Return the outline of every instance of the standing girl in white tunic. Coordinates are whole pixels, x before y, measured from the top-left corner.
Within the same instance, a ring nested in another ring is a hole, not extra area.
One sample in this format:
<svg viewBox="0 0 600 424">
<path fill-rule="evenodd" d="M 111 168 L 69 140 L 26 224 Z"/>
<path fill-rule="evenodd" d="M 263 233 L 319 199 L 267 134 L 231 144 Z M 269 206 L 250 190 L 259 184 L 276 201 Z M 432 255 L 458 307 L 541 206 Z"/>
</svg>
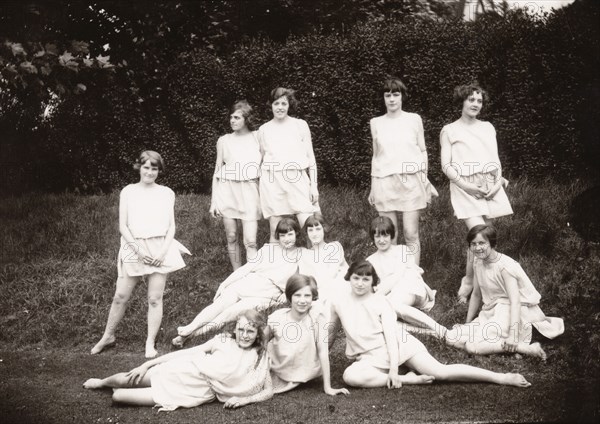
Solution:
<svg viewBox="0 0 600 424">
<path fill-rule="evenodd" d="M 498 153 L 495 129 L 491 123 L 477 119 L 487 98 L 487 93 L 475 84 L 456 86 L 454 93 L 454 101 L 461 106 L 461 117 L 454 122 L 443 127 L 440 134 L 442 170 L 450 181 L 450 194 L 455 216 L 464 221 L 468 230 L 477 225 L 489 223 L 490 219 L 513 214 L 512 208 L 503 187 L 507 182 L 502 176 L 502 169 Z M 458 294 L 460 302 L 466 302 L 473 287 L 472 255 L 467 251 L 466 275 L 462 280 Z"/>
<path fill-rule="evenodd" d="M 447 334 L 447 339 L 450 344 L 464 349 L 469 353 L 483 355 L 506 352 L 514 352 L 537 357 L 545 361 L 546 355 L 539 343 L 530 344 L 533 326 L 547 338 L 555 338 L 564 332 L 564 323 L 561 318 L 547 317 L 539 307 L 541 296 L 518 262 L 507 256 L 496 251 L 497 235 L 493 227 L 486 225 L 476 225 L 468 232 L 467 241 L 474 256 L 474 287 L 470 301 L 466 320 L 467 324 L 454 326 Z M 477 314 L 483 302 L 482 310 Z"/>
<path fill-rule="evenodd" d="M 93 378 L 84 382 L 84 388 L 91 389 L 114 388 L 112 398 L 115 402 L 142 406 L 161 406 L 160 410 L 171 411 L 180 407 L 189 408 L 214 401 L 215 398 L 224 403 L 224 407 L 233 408 L 270 399 L 273 393 L 269 370 L 269 359 L 266 351 L 265 320 L 258 311 L 248 310 L 243 313 L 237 321 L 234 334 L 219 334 L 205 343 L 196 347 L 167 354 L 146 362 L 127 373 L 118 373 L 103 379 Z"/>
<path fill-rule="evenodd" d="M 258 135 L 263 157 L 260 182 L 260 198 L 263 216 L 269 219 L 271 243 L 275 241 L 275 229 L 282 215 L 296 215 L 301 228 L 309 215 L 319 210 L 318 203 L 317 170 L 316 162 L 313 150 L 310 130 L 306 121 L 289 116 L 288 113 L 293 113 L 297 103 L 294 90 L 280 87 L 270 91 L 270 102 L 274 118 L 261 126 L 258 131 Z"/>
<path fill-rule="evenodd" d="M 434 380 L 470 382 L 484 382 L 521 387 L 531 386 L 521 374 L 504 374 L 462 364 L 444 365 L 431 356 L 423 344 L 396 324 L 396 315 L 385 298 L 372 292 L 378 281 L 377 273 L 369 261 L 351 263 L 346 279 L 350 282 L 351 292 L 337 297 L 332 301 L 332 320 L 339 317 L 346 336 L 346 356 L 356 361 L 344 371 L 343 378 L 348 385 L 359 387 L 379 387 L 398 388 L 403 384 L 427 384 Z M 398 366 L 403 364 L 421 375 L 410 372 L 405 375 L 398 375 Z M 330 331 L 336 330 L 331 326 Z"/>
<path fill-rule="evenodd" d="M 297 272 L 301 251 L 296 245 L 296 240 L 299 235 L 299 227 L 296 221 L 290 218 L 283 218 L 278 224 L 276 230 L 277 243 L 266 243 L 258 252 L 255 260 L 247 263 L 235 271 L 221 283 L 211 304 L 207 306 L 187 325 L 178 327 L 178 336 L 172 340 L 172 344 L 177 347 L 182 347 L 189 336 L 193 335 L 198 336 L 220 328 L 227 322 L 235 320 L 242 311 L 252 308 L 264 308 L 285 302 L 284 292 L 287 279 Z"/>
<path fill-rule="evenodd" d="M 368 202 L 373 205 L 381 216 L 386 216 L 391 219 L 395 227 L 399 229 L 397 213 L 402 213 L 402 225 L 405 244 L 412 250 L 417 266 L 420 262 L 419 214 L 431 201 L 431 197 L 439 195 L 427 178 L 428 158 L 426 149 L 422 119 L 418 114 L 402 111 L 402 105 L 408 96 L 406 86 L 397 78 L 386 80 L 381 90 L 386 108 L 386 114 L 372 119 L 370 125 L 373 143 L 373 153 L 371 175 L 371 189 Z M 392 240 L 393 244 L 398 243 L 395 235 Z"/>
<path fill-rule="evenodd" d="M 215 218 L 221 217 L 225 228 L 229 258 L 234 271 L 242 265 L 240 247 L 238 239 L 238 221 L 241 221 L 243 232 L 243 241 L 246 251 L 246 259 L 251 261 L 255 258 L 257 250 L 256 241 L 258 222 L 262 217 L 260 207 L 259 190 L 258 186 L 261 158 L 260 149 L 257 136 L 254 130 L 254 118 L 251 106 L 244 100 L 235 103 L 232 107 L 230 113 L 230 124 L 233 132 L 219 138 L 217 144 L 217 153 L 215 170 L 213 178 L 211 203 L 209 213 Z"/>
<path fill-rule="evenodd" d="M 344 279 L 348 266 L 344 256 L 344 250 L 340 242 L 336 241 L 330 242 L 326 242 L 324 238 L 327 225 L 323 217 L 319 212 L 308 217 L 304 225 L 304 229 L 310 248 L 303 250 L 299 263 L 299 273 L 314 277 L 317 283 L 319 298 L 321 302 L 325 301 L 336 295 L 339 291 L 348 289 Z"/>
<path fill-rule="evenodd" d="M 329 355 L 328 344 L 326 340 L 327 332 L 327 322 L 319 306 L 312 303 L 318 297 L 317 284 L 313 277 L 299 274 L 295 274 L 287 280 L 285 292 L 286 298 L 291 307 L 275 310 L 268 318 L 268 323 L 272 337 L 269 343 L 268 348 L 271 361 L 271 371 L 274 389 L 274 393 L 281 393 L 292 389 L 322 375 L 324 392 L 329 395 L 349 394 L 347 389 L 335 389 L 331 387 Z"/>
<path fill-rule="evenodd" d="M 433 331 L 436 337 L 444 339 L 447 329 L 422 311 L 428 312 L 434 305 L 436 291 L 431 289 L 422 278 L 423 270 L 417 265 L 414 257 L 413 250 L 404 245 L 393 245 L 392 241 L 396 230 L 391 219 L 385 216 L 379 216 L 372 221 L 370 231 L 371 238 L 378 250 L 366 259 L 374 266 L 381 282 L 377 287 L 377 293 L 386 297 L 401 320 Z"/>
<path fill-rule="evenodd" d="M 103 336 L 99 342 L 92 348 L 91 354 L 98 354 L 106 347 L 115 343 L 115 331 L 125 312 L 127 304 L 136 285 L 140 280 L 145 279 L 148 285 L 148 331 L 145 349 L 145 357 L 151 358 L 156 356 L 155 341 L 162 320 L 163 308 L 162 299 L 168 273 L 181 269 L 185 266 L 181 253 L 191 254 L 187 249 L 174 239 L 175 232 L 174 211 L 175 193 L 167 187 L 156 184 L 156 177 L 165 169 L 162 157 L 154 151 L 143 151 L 133 168 L 140 171 L 140 181 L 136 184 L 130 184 L 121 191 L 119 206 L 119 227 L 121 235 L 121 245 L 118 256 L 118 274 L 116 289 Z"/>
</svg>

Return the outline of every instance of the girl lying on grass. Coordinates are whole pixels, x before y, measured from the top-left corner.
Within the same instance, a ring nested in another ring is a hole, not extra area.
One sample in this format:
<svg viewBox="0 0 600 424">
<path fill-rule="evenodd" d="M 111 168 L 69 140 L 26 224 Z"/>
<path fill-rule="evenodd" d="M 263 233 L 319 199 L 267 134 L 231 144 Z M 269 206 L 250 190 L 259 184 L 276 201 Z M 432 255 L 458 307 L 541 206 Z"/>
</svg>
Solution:
<svg viewBox="0 0 600 424">
<path fill-rule="evenodd" d="M 126 373 L 118 373 L 103 379 L 91 378 L 82 385 L 85 389 L 115 388 L 112 397 L 115 402 L 143 406 L 160 406 L 162 410 L 171 411 L 180 407 L 191 408 L 217 399 L 223 403 L 225 408 L 235 408 L 255 402 L 260 402 L 271 398 L 273 393 L 269 370 L 269 361 L 266 349 L 265 322 L 264 318 L 258 311 L 248 310 L 241 314 L 236 323 L 234 334 L 219 334 L 205 343 L 196 347 L 170 353 L 148 361 Z"/>
<path fill-rule="evenodd" d="M 545 316 L 538 305 L 541 297 L 518 262 L 495 250 L 497 242 L 497 234 L 495 229 L 488 225 L 476 225 L 468 232 L 467 241 L 473 254 L 474 288 L 471 296 L 466 320 L 467 324 L 457 325 L 447 332 L 447 343 L 464 349 L 470 353 L 483 355 L 495 353 L 514 352 L 546 359 L 546 355 L 539 343 L 531 343 L 533 325 L 544 336 L 552 339 L 565 332 L 563 319 Z M 482 301 L 483 305 L 477 316 Z"/>
<path fill-rule="evenodd" d="M 316 280 L 318 287 L 318 296 L 320 300 L 326 300 L 336 295 L 339 290 L 348 290 L 343 277 L 349 268 L 344 256 L 344 250 L 340 242 L 326 242 L 324 237 L 327 226 L 320 212 L 307 217 L 304 227 L 305 234 L 310 246 L 308 250 L 303 250 L 300 260 L 298 264 L 300 274 L 312 276 Z"/>
<path fill-rule="evenodd" d="M 188 250 L 174 239 L 175 232 L 174 207 L 175 196 L 173 191 L 167 187 L 156 184 L 157 177 L 165 168 L 162 157 L 155 151 L 143 151 L 133 168 L 139 171 L 140 181 L 136 184 L 130 184 L 121 191 L 119 206 L 119 227 L 121 235 L 121 244 L 118 256 L 118 274 L 115 293 L 102 339 L 91 350 L 91 354 L 98 354 L 105 348 L 115 343 L 115 330 L 124 315 L 128 301 L 135 287 L 140 280 L 145 279 L 148 285 L 148 333 L 145 348 L 145 358 L 156 357 L 155 340 L 162 320 L 163 308 L 162 302 L 164 289 L 168 274 L 186 266 L 180 252 L 191 254 Z"/>
<path fill-rule="evenodd" d="M 462 364 L 444 365 L 432 357 L 422 343 L 397 325 L 395 313 L 385 297 L 374 293 L 373 288 L 380 282 L 372 264 L 366 261 L 352 263 L 346 276 L 351 286 L 351 293 L 342 293 L 332 300 L 331 318 L 334 323 L 339 318 L 346 336 L 346 356 L 356 361 L 344 371 L 343 378 L 347 385 L 359 387 L 380 387 L 397 388 L 404 384 L 428 384 L 434 380 L 470 382 L 486 382 L 527 388 L 530 384 L 521 374 L 504 374 Z M 398 375 L 398 367 L 402 364 L 422 375 L 410 372 L 405 375 Z"/>
<path fill-rule="evenodd" d="M 312 302 L 318 298 L 317 283 L 313 277 L 299 274 L 295 274 L 287 280 L 285 292 L 286 298 L 290 304 L 289 308 L 278 309 L 269 316 L 268 323 L 272 338 L 269 343 L 268 349 L 271 360 L 271 373 L 275 393 L 280 393 L 288 391 L 304 383 L 322 375 L 324 392 L 329 395 L 350 394 L 346 388 L 336 389 L 331 387 L 330 378 L 330 369 L 328 345 L 326 340 L 327 332 L 327 322 L 321 308 Z"/>
<path fill-rule="evenodd" d="M 297 272 L 300 249 L 296 247 L 296 240 L 299 234 L 299 226 L 295 220 L 287 217 L 279 221 L 276 228 L 276 235 L 277 243 L 267 243 L 258 252 L 255 260 L 247 263 L 235 271 L 221 283 L 215 295 L 213 303 L 204 308 L 190 323 L 184 326 L 178 327 L 178 336 L 172 340 L 172 344 L 177 347 L 182 347 L 185 342 L 192 334 L 197 336 L 220 328 L 227 322 L 235 320 L 242 311 L 252 308 L 266 308 L 272 305 L 285 302 L 284 290 L 287 279 Z"/>
<path fill-rule="evenodd" d="M 396 229 L 391 219 L 386 216 L 379 216 L 372 221 L 370 231 L 371 238 L 378 251 L 367 258 L 377 272 L 381 283 L 377 288 L 377 293 L 386 296 L 396 313 L 399 319 L 412 324 L 432 330 L 437 337 L 443 339 L 447 330 L 422 311 L 429 311 L 434 305 L 436 292 L 425 283 L 421 275 L 423 271 L 415 262 L 414 256 L 409 248 L 404 245 L 393 245 L 392 241 L 396 233 Z"/>
</svg>

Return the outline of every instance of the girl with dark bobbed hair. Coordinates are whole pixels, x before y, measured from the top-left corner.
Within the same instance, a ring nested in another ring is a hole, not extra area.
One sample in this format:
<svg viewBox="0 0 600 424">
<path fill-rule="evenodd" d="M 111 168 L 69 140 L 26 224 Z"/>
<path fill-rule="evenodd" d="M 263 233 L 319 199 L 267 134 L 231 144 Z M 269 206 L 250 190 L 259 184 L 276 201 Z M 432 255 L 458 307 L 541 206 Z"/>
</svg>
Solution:
<svg viewBox="0 0 600 424">
<path fill-rule="evenodd" d="M 263 216 L 269 220 L 270 230 L 270 241 L 275 242 L 275 228 L 283 215 L 295 215 L 302 228 L 307 217 L 318 210 L 317 166 L 313 150 L 310 130 L 306 121 L 289 116 L 295 109 L 296 104 L 295 91 L 288 88 L 278 87 L 271 91 L 270 98 L 270 104 L 274 118 L 261 126 L 258 131 L 259 140 L 263 154 L 260 183 L 260 198 Z"/>
</svg>

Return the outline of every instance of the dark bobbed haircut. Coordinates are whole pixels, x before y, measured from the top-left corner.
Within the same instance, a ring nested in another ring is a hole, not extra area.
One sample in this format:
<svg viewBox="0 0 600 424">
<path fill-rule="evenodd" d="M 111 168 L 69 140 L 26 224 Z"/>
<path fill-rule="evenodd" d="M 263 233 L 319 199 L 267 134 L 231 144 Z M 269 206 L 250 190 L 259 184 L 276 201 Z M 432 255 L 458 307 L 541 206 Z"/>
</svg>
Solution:
<svg viewBox="0 0 600 424">
<path fill-rule="evenodd" d="M 478 234 L 480 234 L 486 239 L 487 239 L 491 247 L 495 248 L 497 244 L 497 231 L 493 226 L 485 224 L 480 224 L 473 227 L 468 231 L 466 239 L 469 245 L 475 239 Z"/>
<path fill-rule="evenodd" d="M 249 309 L 240 313 L 235 322 L 231 323 L 229 332 L 236 338 L 235 329 L 241 317 L 245 317 L 248 321 L 257 331 L 257 336 L 252 346 L 250 347 L 257 349 L 258 358 L 255 367 L 257 367 L 263 354 L 266 352 L 268 342 L 267 317 L 264 313 L 255 309 Z"/>
<path fill-rule="evenodd" d="M 277 87 L 271 91 L 269 98 L 268 106 L 271 107 L 274 102 L 281 97 L 286 97 L 288 101 L 289 105 L 288 114 L 292 114 L 296 112 L 298 104 L 298 102 L 295 96 L 295 91 L 292 89 L 281 87 Z"/>
<path fill-rule="evenodd" d="M 290 303 L 294 293 L 303 288 L 308 286 L 310 288 L 313 300 L 318 300 L 318 288 L 317 283 L 314 277 L 306 275 L 300 274 L 294 274 L 288 279 L 286 284 L 285 293 L 286 298 Z"/>
<path fill-rule="evenodd" d="M 258 126 L 258 122 L 255 114 L 251 105 L 245 100 L 239 100 L 234 103 L 230 109 L 230 115 L 239 110 L 241 111 L 245 121 L 245 124 L 250 131 L 254 131 Z"/>
<path fill-rule="evenodd" d="M 408 99 L 408 92 L 407 88 L 403 82 L 399 78 L 395 77 L 390 78 L 385 80 L 380 90 L 380 94 L 382 95 L 386 93 L 393 92 L 400 92 L 402 97 L 402 101 Z"/>
<path fill-rule="evenodd" d="M 139 171 L 142 165 L 146 163 L 149 159 L 152 166 L 156 166 L 161 174 L 165 170 L 165 166 L 164 161 L 160 154 L 154 151 L 150 150 L 142 151 L 140 155 L 132 167 L 136 170 Z"/>
<path fill-rule="evenodd" d="M 280 234 L 285 234 L 292 230 L 296 233 L 297 239 L 300 235 L 300 228 L 298 223 L 295 219 L 288 217 L 283 217 L 279 222 L 276 227 L 275 232 L 275 239 L 279 241 Z"/>
<path fill-rule="evenodd" d="M 365 260 L 356 261 L 351 264 L 344 278 L 347 281 L 349 281 L 351 276 L 354 274 L 361 276 L 371 276 L 373 281 L 372 287 L 378 286 L 379 282 L 379 278 L 377 274 L 373 265 L 369 261 Z"/>
<path fill-rule="evenodd" d="M 321 225 L 326 232 L 329 228 L 329 227 L 322 214 L 318 212 L 316 212 L 312 214 L 306 219 L 303 229 L 304 229 L 305 233 L 309 227 L 316 227 L 320 225 Z"/>
<path fill-rule="evenodd" d="M 463 102 L 470 96 L 475 92 L 482 95 L 484 106 L 489 99 L 487 92 L 481 88 L 477 82 L 473 82 L 473 83 L 462 85 L 455 87 L 453 95 L 453 100 L 456 105 L 462 108 Z"/>
<path fill-rule="evenodd" d="M 370 230 L 370 236 L 372 241 L 375 242 L 375 235 L 379 234 L 384 235 L 389 235 L 392 239 L 395 237 L 396 231 L 395 227 L 392 221 L 389 217 L 385 216 L 378 216 L 372 220 Z"/>
</svg>

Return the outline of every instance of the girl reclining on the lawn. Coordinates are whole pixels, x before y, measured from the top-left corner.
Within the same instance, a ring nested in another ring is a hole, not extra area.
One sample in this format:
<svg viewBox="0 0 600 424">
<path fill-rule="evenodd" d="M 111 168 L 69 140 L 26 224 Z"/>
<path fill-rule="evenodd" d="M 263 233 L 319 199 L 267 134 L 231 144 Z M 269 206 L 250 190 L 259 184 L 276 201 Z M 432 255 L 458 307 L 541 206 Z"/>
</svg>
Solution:
<svg viewBox="0 0 600 424">
<path fill-rule="evenodd" d="M 180 407 L 191 408 L 217 399 L 225 403 L 224 407 L 235 408 L 248 404 L 269 399 L 273 394 L 269 370 L 269 361 L 266 349 L 265 320 L 261 313 L 254 310 L 248 310 L 241 314 L 236 323 L 234 334 L 219 334 L 205 343 L 196 347 L 170 353 L 153 359 L 126 373 L 118 373 L 103 379 L 91 378 L 84 383 L 84 388 L 91 389 L 114 388 L 113 399 L 116 402 L 144 406 L 160 406 L 162 410 L 172 411 Z"/>
<path fill-rule="evenodd" d="M 282 218 L 276 226 L 276 237 L 278 244 L 273 243 L 265 244 L 258 252 L 255 260 L 250 261 L 232 273 L 219 287 L 212 303 L 203 309 L 193 320 L 190 324 L 178 328 L 178 336 L 172 340 L 173 345 L 181 348 L 189 336 L 193 335 L 197 336 L 220 328 L 227 322 L 235 320 L 241 311 L 252 308 L 266 308 L 272 305 L 285 302 L 285 285 L 289 277 L 296 273 L 298 269 L 297 263 L 300 257 L 300 249 L 296 247 L 296 240 L 299 234 L 299 227 L 297 222 L 290 218 Z"/>
</svg>

